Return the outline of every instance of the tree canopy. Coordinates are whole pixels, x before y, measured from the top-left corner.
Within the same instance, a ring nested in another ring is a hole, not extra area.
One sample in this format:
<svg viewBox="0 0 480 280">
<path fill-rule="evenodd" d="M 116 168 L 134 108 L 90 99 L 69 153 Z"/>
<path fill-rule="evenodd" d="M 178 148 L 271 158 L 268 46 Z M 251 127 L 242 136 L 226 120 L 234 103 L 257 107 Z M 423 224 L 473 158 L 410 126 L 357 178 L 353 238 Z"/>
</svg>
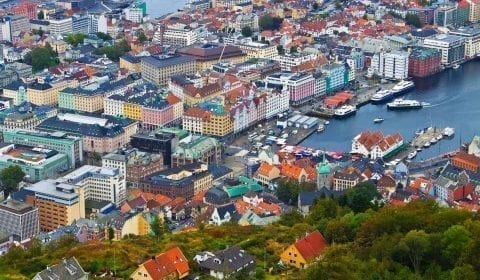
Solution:
<svg viewBox="0 0 480 280">
<path fill-rule="evenodd" d="M 273 17 L 267 14 L 259 18 L 259 26 L 262 31 L 265 30 L 278 30 L 280 27 L 283 21 L 283 19 L 277 17 Z"/>
<path fill-rule="evenodd" d="M 39 47 L 35 48 L 30 52 L 26 54 L 24 58 L 24 62 L 32 66 L 34 72 L 35 72 L 54 66 L 58 64 L 57 53 L 54 51 L 49 43 L 46 43 L 45 47 Z"/>
<path fill-rule="evenodd" d="M 251 37 L 253 33 L 253 32 L 250 26 L 247 26 L 243 27 L 241 31 L 242 35 L 242 36 L 247 37 Z"/>
<path fill-rule="evenodd" d="M 84 40 L 86 36 L 84 33 L 73 33 L 75 34 L 70 34 L 65 38 L 65 42 L 66 42 L 71 45 L 75 47 L 79 45 L 79 44 L 83 44 Z"/>
<path fill-rule="evenodd" d="M 130 47 L 126 41 L 125 40 L 121 40 L 121 41 L 112 46 L 106 46 L 97 49 L 93 52 L 98 55 L 105 55 L 110 59 L 113 61 L 119 61 L 119 58 L 124 54 L 129 51 L 130 51 Z"/>
<path fill-rule="evenodd" d="M 6 190 L 7 195 L 12 192 L 16 191 L 18 187 L 18 184 L 22 181 L 25 176 L 25 174 L 21 168 L 17 165 L 11 165 L 0 171 L 0 179 L 2 182 Z"/>
</svg>

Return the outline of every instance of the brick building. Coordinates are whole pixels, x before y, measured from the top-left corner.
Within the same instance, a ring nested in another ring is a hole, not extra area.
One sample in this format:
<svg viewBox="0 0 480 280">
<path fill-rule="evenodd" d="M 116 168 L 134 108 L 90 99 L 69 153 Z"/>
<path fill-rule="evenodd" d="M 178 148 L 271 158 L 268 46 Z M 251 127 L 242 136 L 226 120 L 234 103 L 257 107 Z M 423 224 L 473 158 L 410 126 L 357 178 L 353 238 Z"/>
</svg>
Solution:
<svg viewBox="0 0 480 280">
<path fill-rule="evenodd" d="M 431 75 L 437 73 L 441 70 L 441 54 L 438 50 L 429 48 L 423 48 L 417 47 L 419 48 L 414 48 L 410 54 L 409 59 L 409 69 L 408 71 L 410 76 L 417 77 L 423 77 Z"/>
</svg>

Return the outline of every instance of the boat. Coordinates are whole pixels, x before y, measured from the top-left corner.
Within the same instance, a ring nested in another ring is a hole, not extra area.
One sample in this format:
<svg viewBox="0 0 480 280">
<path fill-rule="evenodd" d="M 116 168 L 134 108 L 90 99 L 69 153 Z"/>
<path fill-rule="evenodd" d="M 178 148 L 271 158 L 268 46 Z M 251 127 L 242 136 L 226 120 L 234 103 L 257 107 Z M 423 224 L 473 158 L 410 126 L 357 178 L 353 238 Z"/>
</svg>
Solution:
<svg viewBox="0 0 480 280">
<path fill-rule="evenodd" d="M 391 100 L 395 95 L 394 94 L 391 90 L 381 90 L 374 94 L 370 100 L 372 103 L 377 104 Z"/>
<path fill-rule="evenodd" d="M 393 110 L 398 110 L 415 109 L 419 109 L 424 108 L 422 107 L 427 104 L 418 101 L 416 100 L 411 100 L 400 98 L 396 98 L 393 102 L 387 103 L 387 108 Z"/>
<path fill-rule="evenodd" d="M 424 130 L 422 129 L 418 130 L 417 130 L 415 134 L 417 136 L 422 135 L 424 132 Z"/>
<path fill-rule="evenodd" d="M 434 136 L 430 141 L 431 144 L 436 144 L 438 141 Z"/>
<path fill-rule="evenodd" d="M 340 118 L 344 118 L 349 116 L 355 114 L 357 109 L 355 106 L 349 105 L 345 105 L 335 110 L 334 115 L 335 117 Z"/>
<path fill-rule="evenodd" d="M 429 146 L 431 145 L 430 142 L 426 142 L 424 145 L 425 148 L 431 147 Z"/>
<path fill-rule="evenodd" d="M 323 124 L 319 124 L 318 129 L 317 127 L 317 132 L 323 132 L 325 130 L 325 126 Z"/>
<path fill-rule="evenodd" d="M 373 122 L 376 123 L 380 123 L 384 121 L 384 119 L 380 117 L 378 117 L 374 119 Z"/>
<path fill-rule="evenodd" d="M 412 151 L 407 157 L 408 159 L 412 159 L 416 157 L 417 153 L 417 151 Z"/>
<path fill-rule="evenodd" d="M 439 134 L 436 138 L 437 141 L 441 141 L 439 140 L 443 139 L 443 135 L 441 134 Z"/>
<path fill-rule="evenodd" d="M 456 65 L 452 65 L 454 66 L 451 68 L 456 69 L 460 68 L 460 65 L 458 64 L 454 64 Z"/>
<path fill-rule="evenodd" d="M 421 152 L 423 149 L 420 147 L 419 146 L 416 150 L 417 152 Z"/>
<path fill-rule="evenodd" d="M 327 125 L 331 122 L 327 121 L 324 121 L 326 122 L 323 124 Z"/>
<path fill-rule="evenodd" d="M 443 132 L 443 135 L 447 137 L 452 137 L 455 133 L 455 132 L 454 128 L 448 127 L 446 127 Z"/>
<path fill-rule="evenodd" d="M 391 90 L 391 91 L 395 97 L 399 95 L 407 92 L 415 87 L 415 85 L 413 81 L 410 81 L 402 80 L 394 86 Z"/>
</svg>

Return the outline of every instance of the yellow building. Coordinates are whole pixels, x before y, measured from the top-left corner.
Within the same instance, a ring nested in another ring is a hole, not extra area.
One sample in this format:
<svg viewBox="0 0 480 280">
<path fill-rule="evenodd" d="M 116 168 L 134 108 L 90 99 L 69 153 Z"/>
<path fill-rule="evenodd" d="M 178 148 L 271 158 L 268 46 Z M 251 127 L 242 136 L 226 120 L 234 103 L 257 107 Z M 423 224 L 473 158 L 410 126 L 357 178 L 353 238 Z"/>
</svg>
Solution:
<svg viewBox="0 0 480 280">
<path fill-rule="evenodd" d="M 273 59 L 278 56 L 278 51 L 276 45 L 272 44 L 273 45 L 266 44 L 259 42 L 249 42 L 251 43 L 236 45 L 247 55 L 248 59 L 253 58 Z"/>
<path fill-rule="evenodd" d="M 280 256 L 281 262 L 286 265 L 293 266 L 300 269 L 306 268 L 310 264 L 319 258 L 327 246 L 327 243 L 321 233 L 317 230 L 310 233 L 298 240 L 293 244 L 287 247 L 287 248 Z"/>
<path fill-rule="evenodd" d="M 136 120 L 141 120 L 142 117 L 141 112 L 141 105 L 133 103 L 124 103 L 123 109 L 124 109 L 123 115 L 128 118 Z"/>
<path fill-rule="evenodd" d="M 141 70 L 141 66 L 140 59 L 128 53 L 125 54 L 125 55 L 121 57 L 119 62 L 120 68 L 122 68 L 126 69 L 130 72 L 140 72 Z"/>
<path fill-rule="evenodd" d="M 216 136 L 224 136 L 229 134 L 233 132 L 233 122 L 231 116 L 226 112 L 217 113 L 219 112 L 210 115 L 210 116 L 203 124 L 203 130 L 204 134 Z"/>
<path fill-rule="evenodd" d="M 212 83 L 202 87 L 198 88 L 191 84 L 186 85 L 184 89 L 183 96 L 184 98 L 183 103 L 187 106 L 193 106 L 199 103 L 214 99 L 220 96 L 222 92 L 222 88 L 219 83 Z"/>
<path fill-rule="evenodd" d="M 36 105 L 54 105 L 58 104 L 58 95 L 60 91 L 67 87 L 67 80 L 58 81 L 53 83 L 37 82 L 28 85 L 27 90 L 27 97 L 28 101 Z"/>
<path fill-rule="evenodd" d="M 78 94 L 74 96 L 74 105 L 76 109 L 77 110 L 85 112 L 99 112 L 103 110 L 103 101 L 104 97 L 102 94 L 92 95 L 86 95 Z"/>
</svg>

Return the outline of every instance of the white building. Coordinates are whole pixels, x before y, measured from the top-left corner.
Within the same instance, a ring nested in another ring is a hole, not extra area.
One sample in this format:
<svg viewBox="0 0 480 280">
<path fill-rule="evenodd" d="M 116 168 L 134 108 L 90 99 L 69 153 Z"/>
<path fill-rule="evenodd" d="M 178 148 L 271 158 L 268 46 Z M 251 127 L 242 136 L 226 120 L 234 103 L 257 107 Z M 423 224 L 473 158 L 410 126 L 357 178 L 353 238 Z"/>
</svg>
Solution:
<svg viewBox="0 0 480 280">
<path fill-rule="evenodd" d="M 299 53 L 292 53 L 290 54 L 278 55 L 273 58 L 273 60 L 277 61 L 281 64 L 280 65 L 282 71 L 293 71 L 292 68 L 300 65 L 317 59 L 317 55 L 315 54 Z"/>
<path fill-rule="evenodd" d="M 236 209 L 233 203 L 224 206 L 216 207 L 213 212 L 210 219 L 209 224 L 217 225 L 221 225 L 227 223 L 232 219 L 234 214 L 236 213 Z"/>
<path fill-rule="evenodd" d="M 133 22 L 137 23 L 141 23 L 143 18 L 143 11 L 141 8 L 133 7 L 129 7 L 124 10 L 125 16 L 126 19 Z"/>
<path fill-rule="evenodd" d="M 392 51 L 390 52 L 382 52 L 375 54 L 372 58 L 371 67 L 374 74 L 381 77 L 392 79 L 400 80 L 404 79 L 408 77 L 408 61 L 409 55 L 407 52 L 397 51 Z"/>
<path fill-rule="evenodd" d="M 247 55 L 247 58 L 275 59 L 278 55 L 278 51 L 276 45 L 272 44 L 270 45 L 265 43 L 257 42 L 242 42 L 244 43 L 237 44 L 235 45 L 239 48 Z"/>
<path fill-rule="evenodd" d="M 188 111 L 183 115 L 182 122 L 183 129 L 189 131 L 194 134 L 203 134 L 203 113 L 198 113 L 197 114 L 196 109 L 202 110 L 203 109 L 195 108 L 191 108 L 194 109 L 190 111 L 186 110 Z"/>
<path fill-rule="evenodd" d="M 425 48 L 426 47 L 437 49 L 441 52 L 441 63 L 444 65 L 451 65 L 462 62 L 465 58 L 465 42 L 464 38 L 460 36 L 443 34 L 439 34 L 425 39 L 423 44 Z"/>
<path fill-rule="evenodd" d="M 315 79 L 315 88 L 314 95 L 315 97 L 322 96 L 326 94 L 326 80 L 324 76 L 321 72 L 318 72 L 313 75 Z"/>
<path fill-rule="evenodd" d="M 72 25 L 72 19 L 71 17 L 67 17 L 65 18 L 53 18 L 49 19 L 50 25 L 50 34 L 60 34 L 71 33 L 73 32 Z"/>
<path fill-rule="evenodd" d="M 199 42 L 201 38 L 206 36 L 207 32 L 205 28 L 199 26 L 193 27 L 183 24 L 177 23 L 177 24 L 166 26 L 163 35 L 163 44 L 167 45 L 184 46 L 188 46 Z M 161 34 L 160 25 L 158 31 L 154 35 L 153 42 L 160 43 L 162 35 Z"/>
<path fill-rule="evenodd" d="M 88 199 L 96 201 L 108 201 L 113 203 L 118 206 L 119 206 L 126 201 L 126 179 L 125 174 L 121 174 L 120 169 L 85 165 L 72 172 L 56 180 L 55 182 L 73 185 L 77 188 L 83 189 L 85 199 Z"/>
<path fill-rule="evenodd" d="M 352 144 L 351 153 L 358 154 L 375 159 L 384 157 L 390 154 L 394 151 L 399 148 L 403 145 L 403 140 L 402 136 L 398 133 L 393 134 L 385 136 L 379 131 L 374 132 L 366 131 L 359 134 L 352 140 Z"/>
<path fill-rule="evenodd" d="M 289 107 L 290 92 L 286 89 L 284 89 L 280 91 L 275 90 L 271 90 L 267 92 L 266 101 L 266 119 L 268 119 L 278 115 L 278 114 L 283 113 L 289 110 L 290 106 Z"/>
<path fill-rule="evenodd" d="M 94 33 L 101 32 L 106 34 L 108 32 L 107 21 L 107 17 L 103 14 L 89 14 L 89 23 L 88 27 L 89 33 Z"/>
<path fill-rule="evenodd" d="M 476 26 L 472 26 L 460 27 L 459 29 L 451 31 L 449 34 L 459 36 L 464 38 L 465 46 L 465 57 L 469 59 L 475 57 L 480 54 L 480 29 L 478 25 Z"/>
</svg>

